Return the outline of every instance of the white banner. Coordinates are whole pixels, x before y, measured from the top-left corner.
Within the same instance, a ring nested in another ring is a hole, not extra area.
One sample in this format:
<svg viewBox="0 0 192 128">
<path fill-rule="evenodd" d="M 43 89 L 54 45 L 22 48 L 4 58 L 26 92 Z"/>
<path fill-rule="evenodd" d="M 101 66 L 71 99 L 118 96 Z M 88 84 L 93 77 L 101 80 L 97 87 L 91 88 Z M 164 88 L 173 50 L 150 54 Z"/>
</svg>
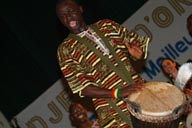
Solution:
<svg viewBox="0 0 192 128">
<path fill-rule="evenodd" d="M 25 109 L 13 118 L 12 123 L 12 124 L 17 125 L 18 125 L 22 128 L 73 128 L 69 119 L 68 108 L 71 103 L 69 99 L 68 95 L 64 89 L 64 82 L 60 79 L 54 84 L 45 92 L 31 104 Z"/>
<path fill-rule="evenodd" d="M 192 59 L 192 39 L 188 33 L 186 26 L 186 22 L 187 18 L 192 12 L 192 0 L 149 0 L 145 5 L 141 7 L 138 11 L 123 23 L 122 25 L 128 28 L 128 30 L 135 30 L 137 33 L 150 36 L 152 39 L 150 43 L 149 50 L 149 55 L 147 60 L 143 68 L 144 72 L 140 74 L 142 77 L 148 81 L 167 81 L 160 68 L 160 58 L 167 57 L 171 58 L 181 64 L 185 62 L 189 59 Z"/>
</svg>

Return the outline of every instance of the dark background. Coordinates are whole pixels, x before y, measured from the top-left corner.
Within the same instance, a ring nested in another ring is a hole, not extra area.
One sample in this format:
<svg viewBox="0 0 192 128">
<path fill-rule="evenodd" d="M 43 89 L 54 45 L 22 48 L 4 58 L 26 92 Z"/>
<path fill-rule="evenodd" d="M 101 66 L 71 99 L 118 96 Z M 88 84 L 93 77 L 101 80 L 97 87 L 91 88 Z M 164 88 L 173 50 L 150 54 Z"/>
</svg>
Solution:
<svg viewBox="0 0 192 128">
<path fill-rule="evenodd" d="M 59 43 L 61 43 L 62 39 L 66 37 L 69 31 L 62 27 L 56 16 L 55 11 L 56 0 L 53 1 L 49 0 L 34 0 L 30 1 L 24 0 L 8 0 L 0 3 L 0 42 L 1 58 L 0 101 L 0 109 L 9 121 L 14 116 L 20 112 L 31 103 L 55 82 L 62 77 L 57 61 L 56 54 Z M 84 14 L 85 19 L 88 24 L 92 23 L 100 19 L 109 18 L 121 24 L 135 12 L 139 8 L 148 0 L 140 0 L 142 1 L 132 0 L 79 0 L 84 10 Z"/>
</svg>

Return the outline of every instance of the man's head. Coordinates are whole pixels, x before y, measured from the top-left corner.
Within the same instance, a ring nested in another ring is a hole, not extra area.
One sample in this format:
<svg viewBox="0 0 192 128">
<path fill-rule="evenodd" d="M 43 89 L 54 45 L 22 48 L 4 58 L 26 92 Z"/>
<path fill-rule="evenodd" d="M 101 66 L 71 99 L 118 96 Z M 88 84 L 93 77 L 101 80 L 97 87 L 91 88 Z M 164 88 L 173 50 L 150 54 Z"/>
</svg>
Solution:
<svg viewBox="0 0 192 128">
<path fill-rule="evenodd" d="M 68 28 L 71 33 L 77 34 L 87 29 L 87 27 L 84 21 L 82 14 L 83 10 L 81 6 L 80 6 L 75 2 L 71 0 L 59 0 L 56 6 L 56 12 L 59 19 L 63 25 L 67 28 Z"/>
<path fill-rule="evenodd" d="M 83 124 L 84 123 L 85 123 L 89 120 L 87 111 L 81 104 L 77 103 L 73 104 L 72 104 L 69 109 L 70 117 L 70 118 L 72 122 L 75 126 L 79 126 Z"/>
<path fill-rule="evenodd" d="M 187 21 L 187 28 L 189 33 L 192 34 L 192 14 L 188 16 Z"/>
</svg>

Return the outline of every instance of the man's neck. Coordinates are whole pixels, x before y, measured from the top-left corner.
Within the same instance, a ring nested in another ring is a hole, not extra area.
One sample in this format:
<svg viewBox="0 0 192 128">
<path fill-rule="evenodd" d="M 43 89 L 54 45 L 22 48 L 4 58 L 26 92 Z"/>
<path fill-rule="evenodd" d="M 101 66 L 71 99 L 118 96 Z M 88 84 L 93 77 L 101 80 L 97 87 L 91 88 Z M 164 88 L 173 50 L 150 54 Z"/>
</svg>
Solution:
<svg viewBox="0 0 192 128">
<path fill-rule="evenodd" d="M 85 31 L 90 27 L 86 25 L 86 24 L 84 25 L 83 25 L 76 30 L 75 30 L 71 33 L 78 35 L 78 34 L 83 32 L 84 31 Z"/>
<path fill-rule="evenodd" d="M 89 120 L 86 122 L 81 124 L 79 128 L 92 128 L 92 126 L 94 122 L 93 122 Z"/>
</svg>

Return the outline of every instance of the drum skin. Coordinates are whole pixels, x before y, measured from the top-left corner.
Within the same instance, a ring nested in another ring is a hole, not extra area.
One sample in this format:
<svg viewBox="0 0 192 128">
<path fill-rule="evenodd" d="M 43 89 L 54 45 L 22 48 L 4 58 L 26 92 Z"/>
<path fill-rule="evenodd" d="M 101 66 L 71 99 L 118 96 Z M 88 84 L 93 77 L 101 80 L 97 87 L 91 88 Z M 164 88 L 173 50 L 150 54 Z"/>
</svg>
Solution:
<svg viewBox="0 0 192 128">
<path fill-rule="evenodd" d="M 148 83 L 144 83 L 144 88 L 140 91 L 132 94 L 125 99 L 126 102 L 127 100 L 127 107 L 131 115 L 131 117 L 134 128 L 177 128 L 182 116 L 183 112 L 183 105 L 186 101 L 185 94 L 181 91 L 175 86 L 165 82 L 146 82 Z"/>
</svg>

